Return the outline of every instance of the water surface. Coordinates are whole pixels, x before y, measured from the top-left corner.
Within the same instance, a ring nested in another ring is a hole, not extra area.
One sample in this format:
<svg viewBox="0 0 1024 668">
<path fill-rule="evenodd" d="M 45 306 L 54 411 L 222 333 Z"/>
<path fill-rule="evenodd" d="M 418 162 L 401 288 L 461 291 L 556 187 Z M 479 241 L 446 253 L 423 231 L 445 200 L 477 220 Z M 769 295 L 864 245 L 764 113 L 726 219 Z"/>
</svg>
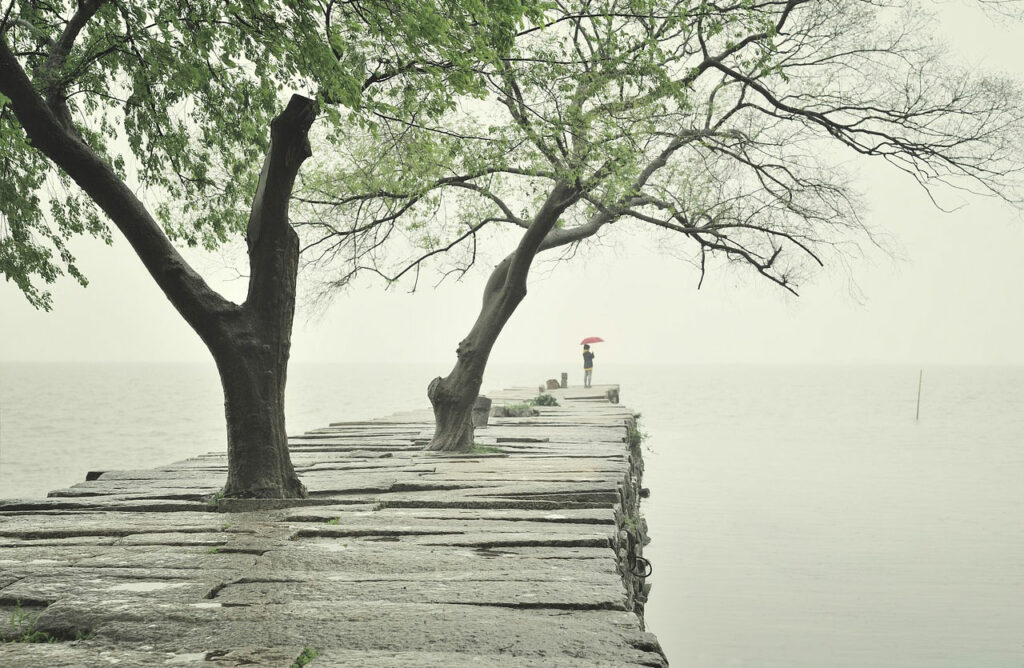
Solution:
<svg viewBox="0 0 1024 668">
<path fill-rule="evenodd" d="M 655 566 L 647 619 L 674 665 L 690 668 L 765 667 L 1022 668 L 1024 659 L 1024 368 L 925 368 L 920 420 L 916 422 L 917 368 L 667 367 L 597 368 L 595 382 L 620 382 L 623 402 L 643 413 L 642 429 L 648 433 L 645 484 L 653 490 L 644 508 L 654 541 L 645 551 Z M 87 470 L 152 467 L 224 447 L 222 397 L 212 365 L 0 364 L 0 497 L 36 497 L 84 479 Z M 296 365 L 290 371 L 287 423 L 292 434 L 339 420 L 363 419 L 426 406 L 425 385 L 444 365 Z M 491 365 L 484 388 L 537 384 L 562 369 L 525 365 Z"/>
</svg>

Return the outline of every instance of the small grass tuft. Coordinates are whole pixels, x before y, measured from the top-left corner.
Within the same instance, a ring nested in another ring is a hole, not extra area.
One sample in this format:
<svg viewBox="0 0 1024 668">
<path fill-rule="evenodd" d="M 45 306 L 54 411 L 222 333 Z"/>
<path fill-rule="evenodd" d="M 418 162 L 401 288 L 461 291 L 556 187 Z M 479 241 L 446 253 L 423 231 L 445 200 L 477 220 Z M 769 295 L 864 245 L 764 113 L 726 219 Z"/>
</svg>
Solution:
<svg viewBox="0 0 1024 668">
<path fill-rule="evenodd" d="M 215 510 L 218 508 L 219 502 L 220 500 L 226 498 L 222 490 L 221 490 L 207 498 L 206 502 L 208 509 Z"/>
<path fill-rule="evenodd" d="M 301 668 L 313 662 L 319 655 L 319 651 L 313 647 L 306 646 L 300 654 L 292 664 L 290 668 Z"/>
<path fill-rule="evenodd" d="M 339 525 L 340 523 L 340 517 L 336 517 L 331 519 L 326 520 L 325 524 L 332 525 Z"/>
<path fill-rule="evenodd" d="M 469 451 L 471 454 L 494 454 L 504 452 L 499 448 L 494 446 L 490 446 L 474 442 Z"/>
<path fill-rule="evenodd" d="M 212 554 L 216 554 L 220 553 L 221 547 L 217 546 L 213 546 L 213 547 L 208 548 L 207 553 Z"/>
<path fill-rule="evenodd" d="M 640 430 L 640 424 L 641 414 L 636 412 L 633 416 L 634 420 L 634 425 L 628 429 L 628 442 L 631 450 L 635 453 L 639 453 L 641 444 L 650 436 L 647 433 Z"/>
<path fill-rule="evenodd" d="M 21 608 L 20 600 L 18 601 L 9 616 L 8 623 L 11 633 L 7 634 L 8 638 L 5 642 L 16 643 L 55 643 L 59 639 L 35 627 L 39 615 L 32 615 Z"/>
<path fill-rule="evenodd" d="M 532 399 L 529 403 L 534 406 L 560 406 L 554 396 L 546 393 L 543 393 Z"/>
</svg>

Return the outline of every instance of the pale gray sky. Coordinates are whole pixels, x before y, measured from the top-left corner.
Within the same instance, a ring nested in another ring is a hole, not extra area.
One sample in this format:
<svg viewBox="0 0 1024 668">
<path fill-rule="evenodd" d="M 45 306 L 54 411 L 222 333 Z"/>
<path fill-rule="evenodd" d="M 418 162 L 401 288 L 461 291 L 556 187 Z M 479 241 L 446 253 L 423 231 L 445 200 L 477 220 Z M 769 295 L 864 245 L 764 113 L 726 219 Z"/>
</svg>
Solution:
<svg viewBox="0 0 1024 668">
<path fill-rule="evenodd" d="M 973 199 L 953 214 L 940 213 L 910 178 L 872 162 L 860 180 L 871 210 L 865 215 L 872 227 L 889 235 L 899 250 L 895 259 L 871 247 L 847 269 L 830 264 L 794 298 L 743 270 L 711 272 L 698 292 L 696 269 L 659 252 L 651 238 L 638 238 L 636 228 L 609 231 L 604 248 L 562 265 L 535 266 L 529 294 L 502 335 L 491 359 L 496 362 L 577 360 L 579 339 L 593 334 L 607 339 L 597 350 L 601 363 L 787 363 L 1024 364 L 1024 221 L 1018 213 L 992 200 Z M 35 312 L 11 283 L 0 283 L 0 361 L 209 361 L 207 351 L 158 290 L 123 240 L 118 237 L 113 249 L 88 240 L 73 245 L 91 285 L 84 290 L 66 280 L 54 287 L 55 309 L 50 313 Z M 435 291 L 428 279 L 415 295 L 358 286 L 338 298 L 326 313 L 314 319 L 300 309 L 294 334 L 294 362 L 454 362 L 454 349 L 475 318 L 486 273 L 480 270 L 460 283 L 447 283 Z M 996 24 L 973 12 L 950 9 L 944 13 L 944 33 L 969 62 L 1011 71 L 1024 78 L 1024 28 Z M 244 283 L 211 281 L 236 299 Z M 217 267 L 218 258 L 198 258 L 205 275 Z M 854 296 L 847 281 L 855 280 L 860 296 Z"/>
</svg>

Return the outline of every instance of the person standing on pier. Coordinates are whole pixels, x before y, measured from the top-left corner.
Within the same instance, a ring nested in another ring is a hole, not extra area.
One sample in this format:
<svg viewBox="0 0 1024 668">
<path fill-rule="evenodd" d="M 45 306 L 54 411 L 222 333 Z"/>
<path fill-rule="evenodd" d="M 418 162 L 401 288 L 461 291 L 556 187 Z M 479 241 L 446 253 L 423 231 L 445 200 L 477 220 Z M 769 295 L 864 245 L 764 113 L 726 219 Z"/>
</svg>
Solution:
<svg viewBox="0 0 1024 668">
<path fill-rule="evenodd" d="M 593 367 L 593 362 L 595 355 L 590 349 L 590 345 L 586 343 L 583 347 L 584 373 L 584 386 L 587 388 L 591 387 L 591 382 Z"/>
</svg>

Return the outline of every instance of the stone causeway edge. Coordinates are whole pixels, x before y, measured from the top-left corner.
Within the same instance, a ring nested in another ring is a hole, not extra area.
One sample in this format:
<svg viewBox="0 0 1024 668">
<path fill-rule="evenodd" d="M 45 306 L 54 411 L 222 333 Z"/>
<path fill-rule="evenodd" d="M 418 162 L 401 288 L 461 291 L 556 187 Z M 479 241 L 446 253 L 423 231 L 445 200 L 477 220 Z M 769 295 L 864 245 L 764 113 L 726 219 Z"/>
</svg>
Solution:
<svg viewBox="0 0 1024 668">
<path fill-rule="evenodd" d="M 293 461 L 311 496 L 301 501 L 238 501 L 215 498 L 226 473 L 226 455 L 212 453 L 148 470 L 90 472 L 85 481 L 41 499 L 0 501 L 0 635 L 0 666 L 300 665 L 312 657 L 312 666 L 668 666 L 656 637 L 644 629 L 647 526 L 641 510 L 643 463 L 633 413 L 618 403 L 618 385 L 546 390 L 560 405 L 522 408 L 538 391 L 521 387 L 487 394 L 494 404 L 488 426 L 477 429 L 478 454 L 445 455 L 422 450 L 433 428 L 429 409 L 371 420 L 339 423 L 289 438 Z"/>
</svg>

